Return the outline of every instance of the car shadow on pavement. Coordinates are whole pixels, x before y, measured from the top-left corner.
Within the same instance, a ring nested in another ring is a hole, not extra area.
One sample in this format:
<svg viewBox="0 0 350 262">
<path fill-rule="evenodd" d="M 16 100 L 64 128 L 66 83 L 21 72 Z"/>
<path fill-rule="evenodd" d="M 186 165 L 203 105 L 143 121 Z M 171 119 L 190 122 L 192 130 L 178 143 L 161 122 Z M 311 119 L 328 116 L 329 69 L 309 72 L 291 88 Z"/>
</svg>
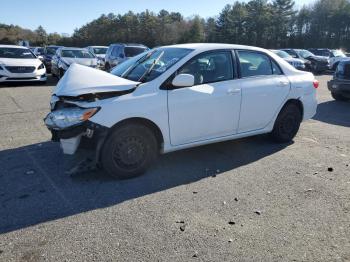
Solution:
<svg viewBox="0 0 350 262">
<path fill-rule="evenodd" d="M 97 209 L 116 205 L 125 201 L 194 182 L 204 179 L 215 179 L 223 173 L 259 160 L 280 151 L 291 144 L 276 144 L 270 141 L 267 136 L 257 136 L 250 138 L 214 144 L 167 154 L 161 156 L 156 164 L 143 176 L 129 180 L 115 180 L 109 177 L 102 171 L 89 172 L 72 177 L 65 172 L 71 165 L 77 161 L 76 157 L 68 157 L 63 155 L 57 143 L 45 142 L 14 149 L 0 151 L 0 234 L 5 233 L 61 218 Z"/>
<path fill-rule="evenodd" d="M 347 102 L 332 100 L 330 101 L 329 101 L 318 104 L 317 112 L 313 119 L 316 120 L 334 125 L 337 125 L 346 127 L 350 127 L 350 102 Z"/>
</svg>

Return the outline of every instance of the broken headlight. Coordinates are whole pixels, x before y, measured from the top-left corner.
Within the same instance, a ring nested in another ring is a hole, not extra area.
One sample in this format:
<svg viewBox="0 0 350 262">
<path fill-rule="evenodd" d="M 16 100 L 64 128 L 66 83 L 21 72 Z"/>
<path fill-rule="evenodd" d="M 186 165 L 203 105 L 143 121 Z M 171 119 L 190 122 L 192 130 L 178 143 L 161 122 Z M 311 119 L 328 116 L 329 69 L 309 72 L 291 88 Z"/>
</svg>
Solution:
<svg viewBox="0 0 350 262">
<path fill-rule="evenodd" d="M 44 120 L 44 121 L 46 125 L 49 129 L 58 130 L 64 129 L 81 124 L 82 123 L 90 118 L 98 112 L 99 108 L 83 108 L 75 107 L 73 108 L 65 108 L 58 110 L 52 112 L 48 114 Z"/>
</svg>

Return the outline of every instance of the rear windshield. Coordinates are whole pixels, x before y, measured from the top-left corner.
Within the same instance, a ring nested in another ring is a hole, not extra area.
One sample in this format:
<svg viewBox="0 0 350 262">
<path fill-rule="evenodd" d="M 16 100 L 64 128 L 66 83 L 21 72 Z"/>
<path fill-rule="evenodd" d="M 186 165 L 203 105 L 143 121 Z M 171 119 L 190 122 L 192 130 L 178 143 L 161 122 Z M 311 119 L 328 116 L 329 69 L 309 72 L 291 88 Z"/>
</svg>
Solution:
<svg viewBox="0 0 350 262">
<path fill-rule="evenodd" d="M 126 57 L 133 57 L 146 51 L 148 49 L 145 47 L 125 47 L 124 52 Z"/>
<path fill-rule="evenodd" d="M 56 51 L 59 47 L 47 47 L 46 50 L 47 54 L 50 55 L 55 55 Z"/>
<path fill-rule="evenodd" d="M 94 57 L 89 51 L 85 50 L 63 50 L 61 51 L 61 55 L 62 57 L 71 58 L 92 58 Z"/>
<path fill-rule="evenodd" d="M 25 59 L 31 59 L 36 58 L 30 50 L 25 48 L 7 48 L 1 47 L 0 50 L 0 58 L 6 58 Z"/>
<path fill-rule="evenodd" d="M 94 53 L 97 54 L 106 54 L 108 48 L 102 47 L 98 48 L 93 48 Z"/>
</svg>

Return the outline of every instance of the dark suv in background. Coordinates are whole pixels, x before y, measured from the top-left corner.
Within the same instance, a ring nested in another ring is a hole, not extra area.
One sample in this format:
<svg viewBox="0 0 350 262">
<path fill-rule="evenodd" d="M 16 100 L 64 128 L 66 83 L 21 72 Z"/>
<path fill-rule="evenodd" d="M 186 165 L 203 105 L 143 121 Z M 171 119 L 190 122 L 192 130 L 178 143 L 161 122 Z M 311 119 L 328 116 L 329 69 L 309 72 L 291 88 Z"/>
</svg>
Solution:
<svg viewBox="0 0 350 262">
<path fill-rule="evenodd" d="M 345 101 L 350 100 L 350 58 L 346 60 L 340 61 L 338 65 L 335 73 L 333 79 L 328 82 L 328 88 L 331 92 L 332 96 L 335 100 Z"/>
<path fill-rule="evenodd" d="M 42 55 L 44 58 L 44 62 L 47 72 L 50 73 L 51 71 L 51 64 L 52 58 L 56 53 L 56 51 L 60 48 L 64 46 L 59 46 L 49 45 L 51 46 L 46 46 L 43 51 Z"/>
<path fill-rule="evenodd" d="M 108 49 L 105 58 L 105 71 L 109 71 L 118 64 L 128 59 L 146 51 L 150 49 L 149 48 L 141 44 L 123 44 L 119 43 L 117 44 L 111 44 Z"/>
</svg>

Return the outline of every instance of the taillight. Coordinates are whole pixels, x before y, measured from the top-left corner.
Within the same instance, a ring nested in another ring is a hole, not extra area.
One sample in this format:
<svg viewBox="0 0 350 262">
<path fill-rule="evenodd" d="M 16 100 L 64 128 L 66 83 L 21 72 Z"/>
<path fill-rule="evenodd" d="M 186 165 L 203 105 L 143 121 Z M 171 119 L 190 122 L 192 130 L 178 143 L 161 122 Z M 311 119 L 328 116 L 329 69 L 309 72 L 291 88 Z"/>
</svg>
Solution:
<svg viewBox="0 0 350 262">
<path fill-rule="evenodd" d="M 317 89 L 319 86 L 319 81 L 318 80 L 314 80 L 313 83 L 314 88 Z"/>
</svg>

